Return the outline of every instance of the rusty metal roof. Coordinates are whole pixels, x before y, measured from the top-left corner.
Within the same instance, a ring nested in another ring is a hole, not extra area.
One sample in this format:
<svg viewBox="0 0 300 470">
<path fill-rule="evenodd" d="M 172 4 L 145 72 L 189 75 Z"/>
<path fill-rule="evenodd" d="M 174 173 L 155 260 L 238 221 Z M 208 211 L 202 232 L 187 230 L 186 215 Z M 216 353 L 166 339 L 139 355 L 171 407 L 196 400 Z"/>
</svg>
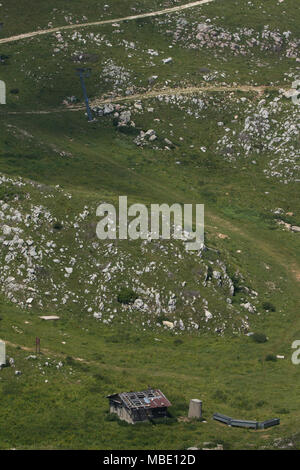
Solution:
<svg viewBox="0 0 300 470">
<path fill-rule="evenodd" d="M 158 389 L 151 389 L 150 389 L 139 392 L 123 392 L 118 394 L 114 394 L 107 396 L 107 398 L 116 399 L 120 399 L 125 406 L 125 407 L 130 409 L 141 408 L 147 409 L 150 408 L 155 408 L 168 407 L 172 405 L 162 392 Z"/>
</svg>

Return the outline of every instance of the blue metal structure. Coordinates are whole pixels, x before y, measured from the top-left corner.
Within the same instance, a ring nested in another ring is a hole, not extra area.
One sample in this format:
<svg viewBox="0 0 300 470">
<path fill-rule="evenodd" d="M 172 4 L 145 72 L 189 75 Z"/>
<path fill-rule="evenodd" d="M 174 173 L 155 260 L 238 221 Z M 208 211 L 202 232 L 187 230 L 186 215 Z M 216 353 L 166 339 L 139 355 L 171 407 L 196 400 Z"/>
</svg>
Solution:
<svg viewBox="0 0 300 470">
<path fill-rule="evenodd" d="M 258 429 L 265 429 L 280 424 L 280 419 L 278 418 L 271 419 L 266 421 L 262 422 L 247 420 L 242 420 L 234 419 L 230 417 L 218 413 L 214 413 L 213 418 L 213 419 L 221 422 L 229 426 L 236 427 L 240 427 L 257 430 Z"/>
<path fill-rule="evenodd" d="M 0 80 L 0 104 L 6 104 L 6 85 L 4 81 Z M 6 59 L 7 59 L 7 56 L 3 55 L 0 54 L 0 64 L 4 64 Z M 0 31 L 1 31 L 3 27 L 3 23 L 1 21 L 0 23 Z"/>
<path fill-rule="evenodd" d="M 93 121 L 93 117 L 89 104 L 88 95 L 87 97 L 87 92 L 84 80 L 85 77 L 89 77 L 91 73 L 91 69 L 85 68 L 79 68 L 75 70 L 78 76 L 79 75 L 82 88 L 87 111 L 88 119 L 88 121 Z"/>
</svg>

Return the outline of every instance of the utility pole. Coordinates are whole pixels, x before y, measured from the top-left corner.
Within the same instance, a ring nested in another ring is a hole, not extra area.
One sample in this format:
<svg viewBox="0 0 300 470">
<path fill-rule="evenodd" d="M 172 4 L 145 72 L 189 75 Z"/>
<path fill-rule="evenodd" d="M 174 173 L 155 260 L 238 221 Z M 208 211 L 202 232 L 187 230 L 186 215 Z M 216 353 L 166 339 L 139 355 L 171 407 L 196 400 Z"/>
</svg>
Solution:
<svg viewBox="0 0 300 470">
<path fill-rule="evenodd" d="M 36 337 L 36 354 L 37 354 L 39 353 L 40 355 L 40 339 L 39 337 Z"/>
<path fill-rule="evenodd" d="M 88 78 L 89 77 L 91 73 L 91 69 L 87 68 L 77 68 L 76 71 L 77 75 L 79 75 L 82 88 L 87 111 L 88 119 L 88 121 L 93 121 L 93 117 L 89 104 L 86 87 L 85 85 L 84 78 Z"/>
<path fill-rule="evenodd" d="M 6 104 L 6 85 L 4 81 L 0 80 L 0 104 Z M 5 61 L 5 56 L 0 55 L 0 64 Z M 3 27 L 3 23 L 1 21 L 0 23 L 0 31 L 1 31 Z"/>
</svg>

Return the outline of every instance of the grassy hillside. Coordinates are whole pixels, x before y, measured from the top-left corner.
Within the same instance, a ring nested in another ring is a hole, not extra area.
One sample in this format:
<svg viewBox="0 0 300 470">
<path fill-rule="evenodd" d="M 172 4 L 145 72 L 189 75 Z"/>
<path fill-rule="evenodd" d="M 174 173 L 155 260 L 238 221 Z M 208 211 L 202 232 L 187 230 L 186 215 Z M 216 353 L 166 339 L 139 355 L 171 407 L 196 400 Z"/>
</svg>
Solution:
<svg viewBox="0 0 300 470">
<path fill-rule="evenodd" d="M 73 29 L 1 44 L 0 78 L 7 84 L 7 105 L 1 106 L 0 165 L 0 337 L 7 341 L 8 356 L 14 358 L 15 364 L 0 371 L 0 387 L 3 405 L 0 417 L 0 448 L 176 449 L 220 443 L 229 449 L 299 448 L 299 408 L 297 398 L 297 367 L 291 363 L 291 343 L 300 336 L 299 307 L 300 254 L 298 233 L 287 228 L 300 225 L 299 178 L 299 109 L 286 94 L 297 77 L 300 8 L 296 2 L 216 0 L 206 5 L 156 17 Z M 99 241 L 96 236 L 96 208 L 102 201 L 118 204 L 118 197 L 126 194 L 130 203 L 205 203 L 205 250 L 189 254 L 179 241 Z M 80 1 L 26 2 L 2 0 L 0 10 L 4 24 L 1 38 L 37 30 L 131 15 L 188 3 L 183 1 Z M 108 413 L 107 393 L 146 388 L 149 384 L 162 389 L 173 405 L 168 423 L 131 426 L 115 421 Z M 280 416 L 281 426 L 261 432 L 227 428 L 210 419 L 215 411 L 235 417 L 262 420 Z M 87 123 L 76 67 L 92 67 L 92 74 L 86 81 L 95 120 Z M 202 398 L 206 423 L 184 420 L 190 398 Z M 123 288 L 130 288 L 139 300 L 129 305 L 117 299 Z M 35 336 L 41 337 L 42 354 L 33 358 Z M 60 315 L 58 322 L 42 322 L 40 315 Z M 258 343 L 250 332 L 266 335 L 265 343 Z M 153 141 L 143 134 L 150 129 L 156 137 Z M 172 330 L 162 324 L 165 320 L 175 323 Z"/>
<path fill-rule="evenodd" d="M 269 343 L 258 345 L 249 338 L 220 338 L 183 336 L 178 339 L 170 333 L 151 334 L 134 330 L 114 329 L 83 320 L 70 321 L 44 325 L 41 320 L 20 312 L 14 312 L 6 307 L 7 314 L 1 323 L 12 339 L 19 343 L 26 339 L 27 346 L 32 346 L 36 333 L 41 336 L 43 354 L 36 359 L 27 357 L 35 353 L 9 348 L 9 355 L 15 359 L 16 369 L 22 371 L 22 376 L 14 376 L 14 369 L 8 368 L 1 372 L 4 411 L 1 415 L 1 448 L 31 448 L 150 449 L 182 449 L 192 446 L 203 446 L 203 442 L 224 443 L 225 448 L 236 449 L 274 448 L 291 443 L 296 449 L 299 445 L 298 427 L 299 415 L 297 403 L 297 369 L 288 359 L 275 362 L 265 361 L 265 356 L 271 352 L 289 353 L 289 349 L 280 342 L 276 348 Z M 166 424 L 131 426 L 111 419 L 107 412 L 108 406 L 106 395 L 117 390 L 138 389 L 150 383 L 161 387 L 174 405 L 169 410 L 175 418 L 187 415 L 189 399 L 193 396 L 199 396 L 204 402 L 204 416 L 208 423 L 170 421 Z M 213 421 L 210 416 L 216 411 L 243 418 L 265 419 L 273 415 L 281 418 L 281 426 L 261 432 L 227 428 Z M 80 353 L 88 362 L 74 360 Z M 45 350 L 51 347 L 56 353 Z"/>
<path fill-rule="evenodd" d="M 7 36 L 17 34 L 26 33 L 38 29 L 46 29 L 68 25 L 97 21 L 134 15 L 141 13 L 155 11 L 180 5 L 187 3 L 183 0 L 153 0 L 150 5 L 149 0 L 114 0 L 110 3 L 103 0 L 89 0 L 84 2 L 81 0 L 77 0 L 70 2 L 66 0 L 59 0 L 54 4 L 48 4 L 44 2 L 37 3 L 33 0 L 26 1 L 22 0 L 3 1 L 1 7 L 2 18 L 6 25 Z M 21 12 L 16 19 L 16 11 Z"/>
<path fill-rule="evenodd" d="M 247 84 L 291 86 L 297 63 L 299 40 L 297 36 L 297 26 L 300 17 L 299 6 L 292 1 L 275 7 L 272 2 L 264 2 L 264 14 L 259 0 L 250 9 L 247 0 L 239 1 L 238 15 L 234 14 L 236 2 L 232 0 L 226 1 L 226 8 L 223 0 L 217 0 L 209 4 L 157 17 L 61 31 L 1 45 L 1 54 L 8 56 L 1 70 L 9 91 L 18 89 L 18 93 L 8 93 L 8 108 L 19 110 L 21 106 L 27 109 L 41 109 L 45 107 L 60 106 L 69 95 L 81 99 L 80 82 L 74 71 L 78 66 L 92 67 L 92 73 L 87 82 L 90 97 L 97 97 L 109 93 L 120 95 L 147 90 L 149 86 L 148 79 L 153 75 L 158 77 L 153 85 L 158 90 L 167 85 L 173 87 L 192 85 Z M 116 18 L 127 14 L 124 2 L 112 2 L 116 6 L 120 3 L 124 4 Z M 9 26 L 3 25 L 2 36 L 10 36 Z M 164 65 L 163 60 L 171 56 L 174 61 Z M 26 30 L 37 30 L 37 22 Z M 280 22 L 273 18 L 284 17 Z"/>
</svg>

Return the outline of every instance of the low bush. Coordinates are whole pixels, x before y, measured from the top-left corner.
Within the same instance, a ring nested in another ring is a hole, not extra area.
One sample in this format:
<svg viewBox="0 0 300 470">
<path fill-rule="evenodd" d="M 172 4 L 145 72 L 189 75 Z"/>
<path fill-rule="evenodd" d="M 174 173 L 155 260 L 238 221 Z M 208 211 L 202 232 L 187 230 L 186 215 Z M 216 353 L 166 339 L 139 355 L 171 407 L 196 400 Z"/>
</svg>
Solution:
<svg viewBox="0 0 300 470">
<path fill-rule="evenodd" d="M 286 408 L 281 408 L 277 410 L 276 409 L 276 413 L 281 414 L 288 414 L 291 412 Z"/>
<path fill-rule="evenodd" d="M 271 354 L 267 354 L 265 358 L 266 361 L 270 361 L 275 362 L 277 361 L 277 357 L 275 355 Z"/>
<path fill-rule="evenodd" d="M 16 188 L 13 184 L 9 184 L 7 185 L 2 185 L 0 189 L 0 200 L 4 200 L 2 201 L 7 202 L 14 200 L 16 198 L 21 201 L 24 197 L 24 193 L 22 189 L 23 188 Z"/>
<path fill-rule="evenodd" d="M 274 312 L 276 311 L 276 307 L 270 302 L 267 301 L 262 303 L 262 306 L 265 311 L 270 311 Z"/>
<path fill-rule="evenodd" d="M 261 333 L 254 333 L 252 336 L 253 341 L 257 343 L 263 343 L 267 342 L 267 338 L 265 334 Z"/>
<path fill-rule="evenodd" d="M 71 356 L 67 356 L 65 362 L 66 360 L 66 364 L 71 366 L 72 365 L 76 365 L 76 363 L 75 359 Z"/>
<path fill-rule="evenodd" d="M 178 338 L 174 340 L 174 344 L 175 346 L 179 346 L 179 345 L 183 344 L 183 340 L 182 340 Z"/>
<path fill-rule="evenodd" d="M 261 400 L 257 402 L 255 406 L 258 408 L 263 407 L 265 405 L 265 401 Z"/>
<path fill-rule="evenodd" d="M 53 225 L 53 229 L 58 231 L 62 230 L 63 226 L 60 222 L 56 221 L 58 222 L 55 222 Z"/>
<path fill-rule="evenodd" d="M 119 126 L 118 128 L 117 126 L 117 131 L 121 133 L 126 134 L 126 135 L 135 137 L 139 135 L 140 131 L 140 130 L 134 127 L 130 126 Z"/>
<path fill-rule="evenodd" d="M 132 289 L 128 288 L 122 288 L 119 293 L 117 299 L 119 303 L 126 304 L 130 304 L 134 302 L 138 297 L 137 295 Z"/>
</svg>

